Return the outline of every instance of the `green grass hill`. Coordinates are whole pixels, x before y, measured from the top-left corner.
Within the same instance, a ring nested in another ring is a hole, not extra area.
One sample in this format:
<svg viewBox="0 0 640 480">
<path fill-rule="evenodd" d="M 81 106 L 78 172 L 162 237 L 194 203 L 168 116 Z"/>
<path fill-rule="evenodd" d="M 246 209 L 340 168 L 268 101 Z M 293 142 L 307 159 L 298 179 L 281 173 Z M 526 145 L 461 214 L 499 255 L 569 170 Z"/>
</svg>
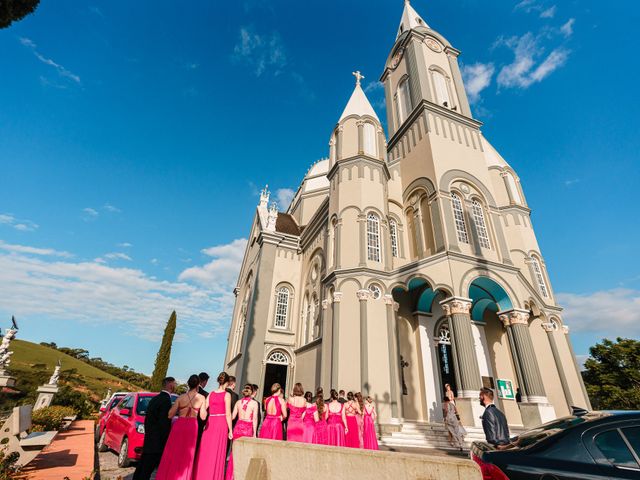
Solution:
<svg viewBox="0 0 640 480">
<path fill-rule="evenodd" d="M 11 342 L 11 349 L 14 353 L 11 358 L 10 373 L 18 379 L 15 388 L 21 392 L 16 395 L 0 394 L 0 410 L 5 410 L 17 404 L 24 404 L 33 403 L 37 395 L 36 389 L 50 378 L 58 361 L 62 361 L 62 367 L 59 382 L 62 391 L 66 386 L 76 392 L 81 392 L 92 402 L 97 402 L 104 397 L 108 389 L 115 391 L 140 391 L 141 388 L 80 360 L 53 348 L 30 342 L 16 339 Z"/>
</svg>

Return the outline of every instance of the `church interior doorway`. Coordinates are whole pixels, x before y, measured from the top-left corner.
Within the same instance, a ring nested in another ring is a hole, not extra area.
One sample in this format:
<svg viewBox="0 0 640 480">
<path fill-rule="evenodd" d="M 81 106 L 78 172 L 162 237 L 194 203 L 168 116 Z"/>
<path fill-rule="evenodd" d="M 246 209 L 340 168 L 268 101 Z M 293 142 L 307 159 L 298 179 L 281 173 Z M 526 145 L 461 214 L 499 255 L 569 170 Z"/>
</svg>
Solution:
<svg viewBox="0 0 640 480">
<path fill-rule="evenodd" d="M 455 395 L 457 398 L 457 384 L 454 370 L 452 349 L 449 326 L 447 322 L 441 324 L 438 330 L 438 340 L 436 345 L 439 367 L 441 383 L 441 391 L 445 393 L 445 385 L 449 384 Z"/>
<path fill-rule="evenodd" d="M 288 366 L 288 359 L 285 354 L 277 350 L 270 355 L 265 366 L 265 371 L 263 387 L 263 399 L 271 395 L 271 388 L 274 383 L 279 383 L 284 391 L 282 392 L 287 392 L 286 386 L 287 382 Z"/>
</svg>

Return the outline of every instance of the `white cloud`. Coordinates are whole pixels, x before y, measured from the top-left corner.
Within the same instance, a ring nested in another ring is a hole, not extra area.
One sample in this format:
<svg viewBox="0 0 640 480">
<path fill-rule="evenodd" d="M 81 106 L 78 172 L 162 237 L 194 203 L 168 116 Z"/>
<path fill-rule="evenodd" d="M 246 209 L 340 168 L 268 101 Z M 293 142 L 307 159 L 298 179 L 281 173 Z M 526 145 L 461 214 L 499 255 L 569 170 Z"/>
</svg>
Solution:
<svg viewBox="0 0 640 480">
<path fill-rule="evenodd" d="M 294 190 L 287 188 L 276 189 L 276 195 L 278 206 L 281 211 L 286 211 L 291 203 L 292 200 L 295 194 Z"/>
<path fill-rule="evenodd" d="M 209 271 L 214 277 L 208 286 L 189 282 L 189 277 L 195 276 L 184 272 L 184 280 L 174 281 L 158 280 L 137 269 L 112 267 L 95 260 L 75 262 L 54 257 L 71 256 L 65 252 L 20 245 L 0 244 L 0 290 L 4 294 L 0 312 L 60 322 L 61 327 L 65 321 L 71 320 L 101 325 L 117 324 L 138 337 L 156 341 L 160 337 L 170 312 L 175 309 L 178 315 L 178 329 L 182 335 L 209 336 L 225 332 L 234 302 L 233 290 L 239 265 L 238 252 L 244 250 L 245 240 L 237 240 L 228 245 L 221 245 L 208 250 L 217 257 L 220 275 L 215 268 Z"/>
<path fill-rule="evenodd" d="M 515 5 L 514 10 L 524 10 L 528 12 L 533 8 L 534 8 L 536 4 L 536 0 L 523 0 L 521 1 Z"/>
<path fill-rule="evenodd" d="M 552 18 L 555 16 L 556 10 L 557 9 L 556 5 L 552 5 L 552 6 L 544 10 L 540 13 L 540 18 Z"/>
<path fill-rule="evenodd" d="M 384 90 L 384 85 L 382 82 L 378 81 L 373 81 L 368 83 L 364 89 L 365 92 L 368 93 Z"/>
<path fill-rule="evenodd" d="M 228 244 L 214 246 L 202 250 L 202 253 L 213 258 L 210 262 L 202 266 L 197 266 L 188 268 L 181 273 L 178 277 L 180 281 L 190 281 L 214 291 L 231 291 L 236 281 L 241 265 L 247 241 L 246 239 L 237 239 Z"/>
<path fill-rule="evenodd" d="M 157 258 L 152 258 L 150 261 L 151 264 L 156 265 L 160 262 L 159 261 Z"/>
<path fill-rule="evenodd" d="M 564 183 L 566 187 L 570 187 L 580 182 L 580 179 L 576 178 L 572 178 L 574 179 L 568 179 L 564 181 Z"/>
<path fill-rule="evenodd" d="M 233 55 L 233 59 L 252 68 L 255 75 L 259 77 L 268 69 L 274 69 L 274 75 L 278 75 L 287 62 L 285 50 L 280 35 L 276 32 L 269 34 L 262 34 L 256 33 L 252 27 L 241 27 L 239 34 L 239 42 L 234 46 Z"/>
<path fill-rule="evenodd" d="M 558 303 L 564 307 L 563 320 L 574 332 L 597 332 L 610 338 L 620 337 L 635 338 L 640 338 L 640 291 L 632 289 L 619 288 L 615 289 L 598 291 L 589 294 L 557 293 Z"/>
<path fill-rule="evenodd" d="M 121 213 L 121 210 L 118 208 L 110 204 L 105 204 L 103 207 L 104 210 L 111 213 Z"/>
<path fill-rule="evenodd" d="M 85 221 L 89 221 L 94 220 L 99 216 L 99 212 L 93 208 L 87 207 L 82 210 L 83 214 L 83 218 Z"/>
<path fill-rule="evenodd" d="M 571 18 L 564 24 L 560 27 L 560 30 L 563 35 L 568 38 L 568 37 L 572 36 L 573 32 L 573 26 L 575 22 L 575 18 Z"/>
<path fill-rule="evenodd" d="M 129 248 L 133 246 L 131 243 L 127 242 L 121 242 L 123 243 L 118 243 L 117 246 L 123 248 Z"/>
<path fill-rule="evenodd" d="M 19 40 L 23 46 L 29 48 L 37 59 L 44 64 L 54 68 L 60 76 L 69 79 L 77 84 L 81 84 L 81 80 L 79 76 L 68 70 L 65 67 L 49 58 L 44 57 L 37 49 L 37 45 L 30 38 L 21 37 Z"/>
<path fill-rule="evenodd" d="M 503 44 L 513 51 L 514 55 L 513 62 L 503 67 L 498 74 L 497 81 L 499 86 L 507 88 L 527 88 L 533 84 L 541 81 L 566 63 L 570 52 L 565 47 L 557 47 L 539 63 L 539 59 L 544 53 L 544 48 L 540 46 L 538 38 L 529 32 L 520 37 L 515 37 L 505 40 L 499 40 L 498 45 Z"/>
<path fill-rule="evenodd" d="M 47 248 L 39 248 L 35 247 L 12 244 L 5 243 L 4 241 L 0 240 L 0 250 L 13 253 L 22 254 L 28 254 L 42 256 L 49 256 L 70 258 L 74 255 L 64 251 L 58 251 L 53 249 Z"/>
<path fill-rule="evenodd" d="M 124 253 L 118 252 L 112 252 L 104 255 L 104 259 L 105 258 L 113 260 L 121 260 L 132 261 L 132 258 L 128 255 Z"/>
<path fill-rule="evenodd" d="M 490 85 L 495 70 L 494 63 L 488 63 L 484 64 L 479 62 L 472 65 L 465 65 L 462 70 L 463 79 L 470 103 L 477 103 L 480 99 L 480 93 Z"/>
<path fill-rule="evenodd" d="M 7 213 L 3 214 L 0 214 L 0 224 L 10 226 L 16 230 L 25 232 L 28 231 L 33 231 L 40 227 L 39 225 L 29 220 L 23 219 L 17 219 L 14 215 Z"/>
</svg>

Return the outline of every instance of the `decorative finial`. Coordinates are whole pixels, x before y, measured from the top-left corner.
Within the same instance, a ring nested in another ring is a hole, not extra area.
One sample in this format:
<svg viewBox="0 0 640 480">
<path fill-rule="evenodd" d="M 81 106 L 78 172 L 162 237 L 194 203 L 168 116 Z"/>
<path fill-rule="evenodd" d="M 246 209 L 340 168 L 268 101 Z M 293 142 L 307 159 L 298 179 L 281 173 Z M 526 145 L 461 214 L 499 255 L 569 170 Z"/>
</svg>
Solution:
<svg viewBox="0 0 640 480">
<path fill-rule="evenodd" d="M 351 73 L 356 77 L 356 86 L 362 85 L 361 84 L 361 80 L 365 78 L 361 73 L 360 71 L 356 71 Z"/>
</svg>

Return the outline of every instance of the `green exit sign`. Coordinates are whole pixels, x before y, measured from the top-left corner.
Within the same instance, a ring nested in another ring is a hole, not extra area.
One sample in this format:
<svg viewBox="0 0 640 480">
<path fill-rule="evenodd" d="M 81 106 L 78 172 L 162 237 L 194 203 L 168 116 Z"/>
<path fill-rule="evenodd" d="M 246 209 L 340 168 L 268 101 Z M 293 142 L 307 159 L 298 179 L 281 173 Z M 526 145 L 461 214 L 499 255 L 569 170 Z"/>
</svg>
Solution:
<svg viewBox="0 0 640 480">
<path fill-rule="evenodd" d="M 505 379 L 497 379 L 496 383 L 497 391 L 499 398 L 511 400 L 515 400 L 515 394 L 511 380 Z"/>
</svg>

